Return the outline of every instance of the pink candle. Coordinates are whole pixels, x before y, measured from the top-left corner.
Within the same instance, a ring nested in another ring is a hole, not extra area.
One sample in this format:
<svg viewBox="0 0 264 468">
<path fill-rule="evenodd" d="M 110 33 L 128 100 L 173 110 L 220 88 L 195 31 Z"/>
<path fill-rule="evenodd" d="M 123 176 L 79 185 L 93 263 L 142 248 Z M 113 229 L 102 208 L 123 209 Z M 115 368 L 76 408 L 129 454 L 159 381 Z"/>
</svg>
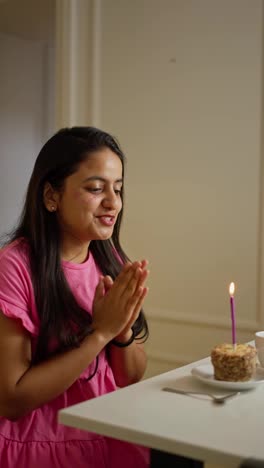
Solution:
<svg viewBox="0 0 264 468">
<path fill-rule="evenodd" d="M 235 349 L 236 345 L 236 332 L 235 313 L 235 309 L 234 296 L 235 286 L 233 282 L 231 282 L 229 287 L 230 301 L 231 312 L 232 330 L 232 340 L 233 346 Z"/>
</svg>

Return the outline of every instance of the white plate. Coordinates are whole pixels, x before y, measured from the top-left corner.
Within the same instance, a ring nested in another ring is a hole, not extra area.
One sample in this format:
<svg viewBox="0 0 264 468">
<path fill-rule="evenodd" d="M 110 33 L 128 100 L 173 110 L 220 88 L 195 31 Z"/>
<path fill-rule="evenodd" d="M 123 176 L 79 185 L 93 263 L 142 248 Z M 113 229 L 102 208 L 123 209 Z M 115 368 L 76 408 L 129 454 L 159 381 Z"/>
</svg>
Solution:
<svg viewBox="0 0 264 468">
<path fill-rule="evenodd" d="M 255 387 L 260 384 L 264 384 L 264 368 L 257 367 L 256 372 L 252 379 L 246 382 L 237 382 L 219 381 L 214 378 L 214 370 L 212 364 L 204 364 L 192 369 L 191 373 L 195 377 L 201 381 L 212 386 L 223 389 L 226 389 L 241 390 L 239 391 L 251 389 Z"/>
</svg>

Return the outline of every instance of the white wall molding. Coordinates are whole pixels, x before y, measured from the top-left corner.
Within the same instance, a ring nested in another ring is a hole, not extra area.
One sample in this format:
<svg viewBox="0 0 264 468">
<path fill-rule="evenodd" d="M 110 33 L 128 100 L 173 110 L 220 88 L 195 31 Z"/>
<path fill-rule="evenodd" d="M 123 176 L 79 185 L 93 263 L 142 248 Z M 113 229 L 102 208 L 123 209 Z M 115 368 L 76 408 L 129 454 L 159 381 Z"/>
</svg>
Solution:
<svg viewBox="0 0 264 468">
<path fill-rule="evenodd" d="M 92 12 L 93 4 L 92 0 L 56 0 L 56 92 L 56 108 L 55 113 L 56 127 L 59 128 L 64 126 L 85 125 L 91 124 L 92 112 L 92 89 L 91 85 L 92 75 Z"/>
<path fill-rule="evenodd" d="M 258 259 L 258 272 L 257 279 L 258 277 L 257 292 L 257 308 L 258 320 L 263 325 L 258 328 L 264 327 L 264 247 L 263 249 L 264 241 L 264 217 L 263 213 L 264 205 L 264 134 L 263 130 L 264 120 L 264 98 L 263 85 L 262 86 L 262 94 L 261 111 L 260 122 L 261 130 L 260 153 L 259 178 L 259 212 L 258 235 L 258 250 L 259 254 Z M 263 83 L 264 69 L 264 28 L 262 27 L 262 68 L 261 72 L 262 76 L 262 83 Z M 261 5 L 262 11 L 262 25 L 264 24 L 264 14 L 263 1 Z"/>
<path fill-rule="evenodd" d="M 162 309 L 153 307 L 150 305 L 148 305 L 148 309 L 147 318 L 151 321 L 183 323 L 202 326 L 208 328 L 214 327 L 225 329 L 230 329 L 230 321 L 225 319 L 214 318 L 214 317 L 205 315 L 187 314 L 175 312 L 175 310 Z M 238 330 L 254 331 L 260 328 L 261 326 L 260 322 L 256 320 L 247 320 L 239 319 L 236 324 Z"/>
<path fill-rule="evenodd" d="M 55 77 L 54 69 L 55 65 L 55 55 L 54 44 L 53 43 L 49 44 L 43 44 L 43 143 L 55 132 L 54 112 L 55 108 L 54 104 L 55 100 L 55 81 L 54 83 Z"/>
<path fill-rule="evenodd" d="M 92 67 L 91 90 L 91 121 L 92 125 L 96 127 L 100 127 L 101 109 L 101 42 L 102 38 L 101 36 L 102 28 L 101 23 L 102 19 L 101 4 L 101 0 L 93 0 L 92 9 Z"/>
</svg>

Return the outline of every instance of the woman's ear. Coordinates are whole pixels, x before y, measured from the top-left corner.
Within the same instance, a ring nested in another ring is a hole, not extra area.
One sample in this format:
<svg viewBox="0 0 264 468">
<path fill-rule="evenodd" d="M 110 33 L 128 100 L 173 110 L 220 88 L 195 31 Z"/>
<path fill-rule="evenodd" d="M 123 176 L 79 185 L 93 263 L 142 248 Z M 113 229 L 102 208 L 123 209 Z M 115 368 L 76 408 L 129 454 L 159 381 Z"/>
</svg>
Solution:
<svg viewBox="0 0 264 468">
<path fill-rule="evenodd" d="M 51 212 L 55 212 L 57 210 L 58 206 L 58 198 L 59 200 L 58 192 L 55 191 L 49 182 L 46 182 L 44 186 L 43 195 L 43 201 L 45 206 L 47 210 Z"/>
</svg>

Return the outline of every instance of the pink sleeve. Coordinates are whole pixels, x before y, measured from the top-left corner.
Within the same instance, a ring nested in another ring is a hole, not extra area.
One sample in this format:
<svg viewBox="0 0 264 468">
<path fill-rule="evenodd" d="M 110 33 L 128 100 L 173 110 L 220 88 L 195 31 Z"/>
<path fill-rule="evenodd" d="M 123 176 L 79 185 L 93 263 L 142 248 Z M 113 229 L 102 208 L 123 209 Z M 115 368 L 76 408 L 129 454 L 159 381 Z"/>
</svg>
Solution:
<svg viewBox="0 0 264 468">
<path fill-rule="evenodd" d="M 38 327 L 38 323 L 34 300 L 33 288 L 28 267 L 24 257 L 19 251 L 17 247 L 13 248 L 10 246 L 0 251 L 0 310 L 8 317 L 20 320 L 24 328 L 34 335 L 37 335 Z"/>
</svg>

